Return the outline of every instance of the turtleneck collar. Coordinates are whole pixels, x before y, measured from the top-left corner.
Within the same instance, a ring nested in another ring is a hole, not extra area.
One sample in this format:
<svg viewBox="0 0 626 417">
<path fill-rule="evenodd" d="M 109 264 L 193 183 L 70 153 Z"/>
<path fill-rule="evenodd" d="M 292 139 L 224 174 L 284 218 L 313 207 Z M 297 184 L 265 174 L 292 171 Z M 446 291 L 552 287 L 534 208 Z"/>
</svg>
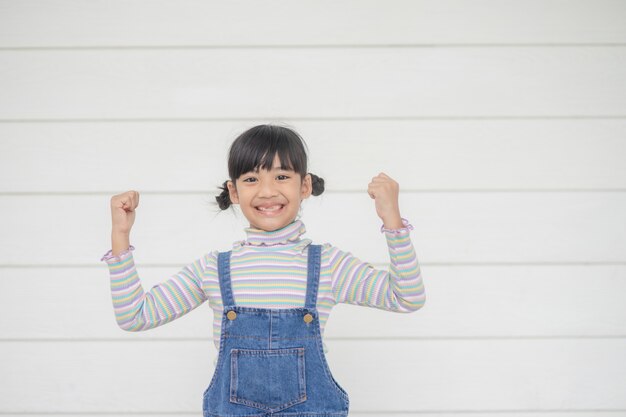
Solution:
<svg viewBox="0 0 626 417">
<path fill-rule="evenodd" d="M 297 243 L 301 241 L 300 236 L 306 232 L 305 226 L 301 220 L 296 220 L 285 227 L 272 231 L 266 231 L 249 227 L 244 229 L 247 236 L 246 240 L 241 242 L 242 245 L 259 246 L 271 246 L 283 244 Z"/>
</svg>

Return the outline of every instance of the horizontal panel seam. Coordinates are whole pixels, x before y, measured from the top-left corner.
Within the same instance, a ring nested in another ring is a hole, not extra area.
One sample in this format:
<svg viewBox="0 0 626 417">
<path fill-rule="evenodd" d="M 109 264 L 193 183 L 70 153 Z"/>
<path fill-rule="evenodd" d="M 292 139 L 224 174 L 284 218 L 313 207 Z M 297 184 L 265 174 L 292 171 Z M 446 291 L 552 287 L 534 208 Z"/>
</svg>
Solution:
<svg viewBox="0 0 626 417">
<path fill-rule="evenodd" d="M 404 49 L 423 48 L 539 48 L 613 47 L 626 47 L 626 42 L 503 42 L 485 43 L 478 42 L 454 43 L 418 42 L 413 43 L 337 44 L 246 44 L 234 45 L 216 44 L 212 45 L 202 44 L 191 45 L 187 44 L 157 45 L 95 45 L 83 46 L 75 45 L 35 46 L 6 46 L 0 47 L 0 51 L 45 51 L 58 50 L 62 51 L 121 50 L 177 50 L 232 49 L 383 49 L 400 48 Z"/>
</svg>

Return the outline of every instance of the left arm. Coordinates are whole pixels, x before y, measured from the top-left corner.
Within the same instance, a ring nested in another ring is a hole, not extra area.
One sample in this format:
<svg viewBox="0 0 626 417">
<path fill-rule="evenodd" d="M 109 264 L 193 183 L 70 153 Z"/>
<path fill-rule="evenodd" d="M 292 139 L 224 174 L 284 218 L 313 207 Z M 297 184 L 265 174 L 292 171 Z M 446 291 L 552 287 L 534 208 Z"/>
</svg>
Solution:
<svg viewBox="0 0 626 417">
<path fill-rule="evenodd" d="M 399 191 L 399 184 L 383 172 L 374 177 L 368 186 L 368 193 L 375 202 L 376 212 L 383 222 L 380 232 L 385 232 L 390 258 L 390 266 L 388 271 L 376 270 L 371 264 L 362 262 L 350 254 L 333 248 L 334 253 L 331 254 L 333 275 L 333 289 L 336 301 L 370 306 L 397 312 L 411 312 L 422 308 L 425 302 L 425 293 L 420 270 L 409 233 L 413 227 L 401 217 L 398 203 Z"/>
<path fill-rule="evenodd" d="M 337 303 L 346 303 L 377 308 L 402 313 L 408 313 L 419 310 L 425 303 L 425 292 L 421 273 L 415 251 L 410 238 L 410 230 L 412 226 L 406 220 L 401 229 L 383 229 L 387 242 L 390 260 L 389 270 L 379 270 L 369 263 L 363 262 L 348 252 L 342 251 L 329 245 L 329 257 L 331 266 L 334 298 Z"/>
</svg>

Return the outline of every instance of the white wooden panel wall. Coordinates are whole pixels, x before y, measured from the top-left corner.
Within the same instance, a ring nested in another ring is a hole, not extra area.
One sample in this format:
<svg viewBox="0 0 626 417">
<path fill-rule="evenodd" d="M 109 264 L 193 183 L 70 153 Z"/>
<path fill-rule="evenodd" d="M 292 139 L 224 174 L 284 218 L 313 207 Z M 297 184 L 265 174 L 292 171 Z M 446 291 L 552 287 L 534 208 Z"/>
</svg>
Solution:
<svg viewBox="0 0 626 417">
<path fill-rule="evenodd" d="M 384 268 L 388 260 L 375 211 L 365 189 L 372 175 L 384 170 L 400 182 L 402 212 L 415 226 L 413 237 L 425 282 L 428 302 L 422 311 L 406 315 L 348 305 L 336 306 L 325 330 L 334 377 L 351 393 L 351 415 L 442 416 L 476 415 L 545 417 L 626 415 L 626 208 L 626 3 L 622 1 L 508 1 L 486 0 L 260 2 L 0 0 L 0 415 L 199 415 L 202 392 L 210 380 L 215 352 L 210 337 L 211 311 L 206 304 L 167 326 L 140 333 L 125 333 L 114 324 L 106 266 L 98 260 L 109 247 L 109 197 L 127 189 L 140 190 L 142 197 L 131 241 L 145 289 L 158 283 L 210 249 L 224 249 L 242 236 L 243 217 L 215 211 L 211 203 L 216 186 L 226 178 L 226 148 L 239 132 L 259 122 L 286 122 L 303 134 L 311 150 L 311 170 L 327 179 L 327 193 L 308 201 L 303 211 L 309 238 L 332 243 Z"/>
</svg>

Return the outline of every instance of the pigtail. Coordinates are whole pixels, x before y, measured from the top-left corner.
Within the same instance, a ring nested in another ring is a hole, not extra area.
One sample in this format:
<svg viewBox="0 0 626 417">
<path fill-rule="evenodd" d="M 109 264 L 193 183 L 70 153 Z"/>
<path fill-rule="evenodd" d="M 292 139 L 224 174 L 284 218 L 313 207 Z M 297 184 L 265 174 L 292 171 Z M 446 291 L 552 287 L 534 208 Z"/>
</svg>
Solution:
<svg viewBox="0 0 626 417">
<path fill-rule="evenodd" d="M 220 209 L 224 210 L 228 209 L 231 205 L 232 203 L 230 199 L 230 196 L 227 185 L 228 181 L 227 179 L 220 188 L 219 186 L 218 189 L 221 189 L 222 191 L 219 195 L 215 197 L 216 200 Z"/>
<path fill-rule="evenodd" d="M 312 185 L 312 195 L 317 196 L 323 193 L 325 189 L 324 184 L 324 179 L 319 177 L 315 174 L 309 173 L 311 175 Z"/>
</svg>

